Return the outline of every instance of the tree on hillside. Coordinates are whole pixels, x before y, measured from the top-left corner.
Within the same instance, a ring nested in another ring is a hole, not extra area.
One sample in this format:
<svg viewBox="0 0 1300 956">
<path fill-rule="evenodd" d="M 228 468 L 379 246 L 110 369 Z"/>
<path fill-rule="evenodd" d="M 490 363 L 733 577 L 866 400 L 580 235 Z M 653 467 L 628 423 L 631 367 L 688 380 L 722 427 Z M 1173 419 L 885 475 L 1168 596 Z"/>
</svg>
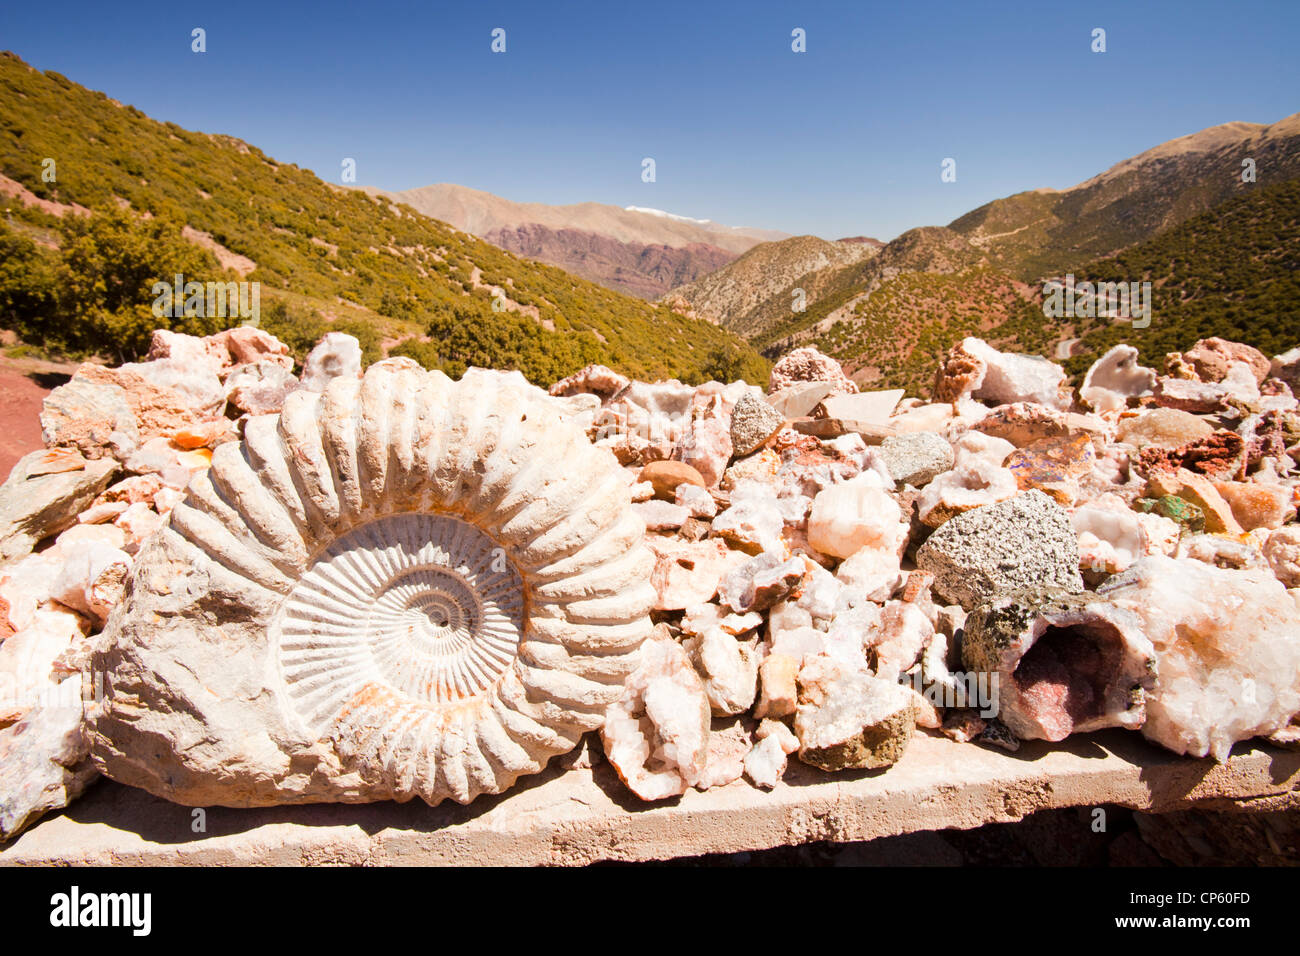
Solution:
<svg viewBox="0 0 1300 956">
<path fill-rule="evenodd" d="M 231 324 L 231 320 L 206 316 L 155 317 L 153 285 L 158 281 L 173 283 L 175 275 L 183 275 L 186 282 L 218 280 L 224 275 L 214 256 L 183 239 L 179 225 L 163 219 L 142 220 L 122 210 L 99 210 L 91 217 L 67 216 L 62 224 L 61 262 L 55 273 L 58 307 L 37 331 L 41 345 L 67 352 L 98 352 L 127 362 L 146 353 L 152 331 L 161 327 L 196 335 L 212 334 Z"/>
</svg>

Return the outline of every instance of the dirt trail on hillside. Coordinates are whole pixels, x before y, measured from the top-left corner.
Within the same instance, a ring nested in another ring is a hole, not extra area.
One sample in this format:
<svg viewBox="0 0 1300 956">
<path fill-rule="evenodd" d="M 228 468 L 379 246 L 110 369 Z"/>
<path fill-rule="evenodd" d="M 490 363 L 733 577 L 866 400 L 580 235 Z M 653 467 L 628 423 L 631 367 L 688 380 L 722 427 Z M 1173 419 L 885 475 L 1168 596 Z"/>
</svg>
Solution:
<svg viewBox="0 0 1300 956">
<path fill-rule="evenodd" d="M 13 466 L 23 455 L 42 447 L 41 428 L 39 418 L 44 397 L 55 387 L 68 379 L 77 366 L 76 363 L 58 363 L 34 359 L 14 359 L 0 355 L 0 482 L 7 478 Z"/>
</svg>

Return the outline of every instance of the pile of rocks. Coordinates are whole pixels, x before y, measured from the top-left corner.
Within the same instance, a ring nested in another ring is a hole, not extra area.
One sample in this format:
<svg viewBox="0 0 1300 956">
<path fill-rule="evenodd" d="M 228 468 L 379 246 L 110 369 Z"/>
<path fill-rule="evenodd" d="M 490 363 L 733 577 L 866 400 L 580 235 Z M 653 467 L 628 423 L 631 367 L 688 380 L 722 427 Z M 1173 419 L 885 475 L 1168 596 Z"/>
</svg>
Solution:
<svg viewBox="0 0 1300 956">
<path fill-rule="evenodd" d="M 1270 360 L 1250 347 L 1211 338 L 1167 359 L 1165 373 L 1139 366 L 1136 349 L 1118 345 L 1093 365 L 1077 392 L 1066 387 L 1064 369 L 1041 358 L 1003 353 L 970 337 L 944 355 L 929 404 L 896 391 L 860 392 L 832 359 L 804 348 L 776 363 L 767 392 L 745 384 L 639 383 L 596 366 L 557 384 L 551 394 L 598 396 L 588 433 L 622 462 L 655 555 L 656 639 L 604 733 L 606 752 L 628 786 L 647 800 L 722 784 L 744 775 L 758 787 L 776 786 L 791 755 L 825 770 L 886 767 L 898 759 L 917 726 L 1000 747 L 1108 727 L 1133 728 L 1178 753 L 1226 759 L 1233 742 L 1262 735 L 1289 745 L 1300 735 L 1300 537 L 1295 520 L 1298 497 L 1300 349 Z"/>
<path fill-rule="evenodd" d="M 619 461 L 654 558 L 655 630 L 601 730 L 605 753 L 631 791 L 650 801 L 746 779 L 762 789 L 777 786 L 791 756 L 827 771 L 886 768 L 898 760 L 917 728 L 1014 750 L 1022 739 L 1050 740 L 1105 727 L 1130 728 L 1179 753 L 1224 760 L 1235 742 L 1260 735 L 1293 746 L 1300 735 L 1300 526 L 1294 524 L 1300 486 L 1300 348 L 1271 359 L 1244 345 L 1209 339 L 1168 357 L 1162 374 L 1139 366 L 1135 349 L 1117 345 L 1071 391 L 1060 366 L 968 338 L 944 355 L 929 403 L 892 391 L 860 392 L 832 359 L 807 348 L 777 362 L 767 391 L 744 383 L 636 382 L 596 365 L 552 386 L 548 400 Z M 46 449 L 24 457 L 0 491 L 0 837 L 74 798 L 94 775 L 83 734 L 84 707 L 98 692 L 85 665 L 88 646 L 129 586 L 134 556 L 224 442 L 238 440 L 248 417 L 278 413 L 289 393 L 361 374 L 357 341 L 333 332 L 310 355 L 298 379 L 286 346 L 257 329 L 240 328 L 203 339 L 157 331 L 147 360 L 113 369 L 88 364 L 47 399 L 42 419 Z"/>
</svg>

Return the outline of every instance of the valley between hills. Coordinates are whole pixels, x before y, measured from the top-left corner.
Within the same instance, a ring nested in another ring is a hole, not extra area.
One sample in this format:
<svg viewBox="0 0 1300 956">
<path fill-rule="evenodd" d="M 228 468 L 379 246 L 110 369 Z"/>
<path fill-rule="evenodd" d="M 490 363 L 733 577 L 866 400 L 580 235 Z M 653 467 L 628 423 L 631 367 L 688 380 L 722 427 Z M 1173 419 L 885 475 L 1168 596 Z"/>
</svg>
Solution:
<svg viewBox="0 0 1300 956">
<path fill-rule="evenodd" d="M 401 354 L 455 376 L 472 365 L 516 369 L 535 382 L 550 383 L 594 362 L 634 377 L 765 381 L 771 360 L 793 348 L 810 344 L 838 359 L 858 385 L 928 395 L 932 370 L 943 351 L 966 335 L 977 334 L 999 348 L 1051 356 L 1077 374 L 1118 340 L 1137 346 L 1146 362 L 1216 334 L 1272 353 L 1290 347 L 1300 328 L 1300 113 L 1267 125 L 1234 121 L 1160 144 L 1067 190 L 1032 189 L 984 205 L 943 226 L 917 226 L 887 243 L 863 236 L 839 240 L 723 225 L 657 210 L 587 202 L 562 207 L 514 201 L 463 186 L 440 184 L 398 193 L 333 184 L 232 137 L 185 130 L 7 54 L 0 55 L 0 84 L 5 102 L 0 133 L 0 326 L 41 357 L 128 360 L 141 355 L 158 320 L 150 309 L 154 279 L 180 274 L 261 284 L 261 324 L 301 355 L 327 330 L 357 335 L 369 360 Z M 1049 320 L 1043 313 L 1043 282 L 1069 274 L 1080 282 L 1151 282 L 1153 321 L 1145 328 L 1095 314 Z M 183 314 L 172 321 L 174 330 L 209 335 L 230 321 Z M 42 159 L 60 156 L 56 181 L 46 181 Z M 1243 182 L 1242 157 L 1252 158 L 1257 177 Z"/>
</svg>

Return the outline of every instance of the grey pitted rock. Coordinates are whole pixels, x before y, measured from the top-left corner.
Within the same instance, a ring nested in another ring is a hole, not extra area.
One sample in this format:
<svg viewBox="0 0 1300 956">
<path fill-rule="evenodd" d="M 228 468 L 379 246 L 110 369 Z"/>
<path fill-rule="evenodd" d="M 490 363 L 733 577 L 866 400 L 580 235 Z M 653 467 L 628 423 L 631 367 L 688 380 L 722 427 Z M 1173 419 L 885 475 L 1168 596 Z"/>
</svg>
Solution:
<svg viewBox="0 0 1300 956">
<path fill-rule="evenodd" d="M 1062 740 L 1071 734 L 1112 727 L 1139 728 L 1145 721 L 1145 692 L 1154 686 L 1156 675 L 1155 651 L 1136 616 L 1095 594 L 1036 588 L 1002 594 L 978 605 L 966 619 L 962 644 L 963 664 L 967 671 L 990 676 L 978 686 L 991 690 L 997 717 L 1020 739 Z M 980 707 L 989 707 L 990 701 L 980 701 Z"/>
<path fill-rule="evenodd" d="M 1042 491 L 1030 490 L 1002 502 L 977 508 L 952 518 L 934 532 L 916 554 L 917 567 L 935 574 L 934 589 L 943 600 L 959 604 L 968 611 L 981 601 L 1002 592 L 1035 587 L 1055 588 L 1075 592 L 1084 590 L 1079 568 L 1077 537 L 1067 513 Z"/>
<path fill-rule="evenodd" d="M 731 434 L 734 456 L 744 456 L 758 449 L 785 424 L 786 418 L 768 403 L 747 393 L 739 399 L 732 412 L 731 425 Z"/>
<path fill-rule="evenodd" d="M 912 432 L 885 438 L 881 445 L 881 455 L 890 474 L 899 485 L 908 484 L 918 487 L 925 485 L 938 475 L 951 469 L 954 464 L 954 452 L 950 443 L 935 432 Z"/>
<path fill-rule="evenodd" d="M 28 554 L 41 540 L 72 525 L 81 511 L 86 509 L 119 471 L 118 463 L 111 458 L 88 460 L 79 468 L 51 472 L 42 464 L 52 457 L 77 457 L 75 452 L 38 450 L 23 457 L 13 468 L 8 479 L 0 489 L 0 562 Z"/>
</svg>

